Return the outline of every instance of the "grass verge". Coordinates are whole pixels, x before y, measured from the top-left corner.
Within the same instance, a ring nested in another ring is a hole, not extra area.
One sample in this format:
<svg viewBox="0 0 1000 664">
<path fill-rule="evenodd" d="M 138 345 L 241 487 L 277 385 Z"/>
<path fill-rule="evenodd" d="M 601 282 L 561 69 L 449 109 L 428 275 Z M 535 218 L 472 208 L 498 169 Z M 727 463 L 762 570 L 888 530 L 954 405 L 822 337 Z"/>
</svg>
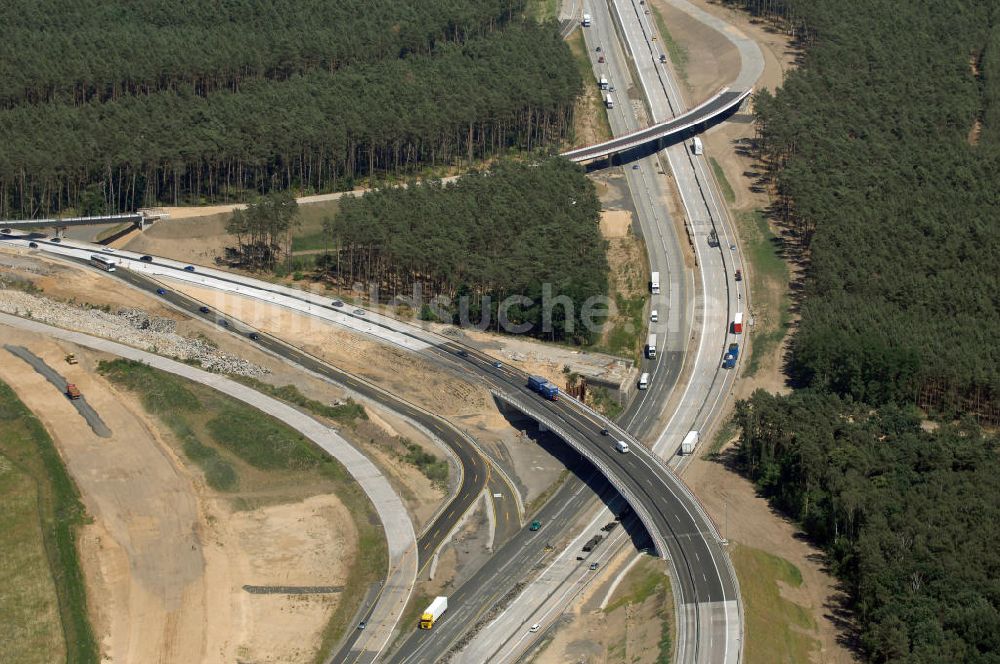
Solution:
<svg viewBox="0 0 1000 664">
<path fill-rule="evenodd" d="M 609 419 L 614 420 L 623 412 L 624 407 L 612 398 L 608 390 L 602 387 L 591 387 L 589 393 L 593 403 L 593 407 Z"/>
<path fill-rule="evenodd" d="M 146 408 L 163 420 L 178 437 L 185 455 L 202 469 L 211 485 L 209 464 L 229 464 L 235 477 L 226 490 L 224 478 L 222 491 L 239 488 L 241 494 L 233 498 L 234 508 L 252 508 L 269 500 L 298 501 L 313 495 L 332 493 L 342 502 L 353 518 L 358 537 L 358 552 L 349 567 L 342 601 L 337 606 L 323 633 L 322 644 L 316 656 L 319 662 L 343 634 L 369 586 L 383 578 L 388 567 L 388 555 L 381 524 L 372 505 L 358 484 L 337 461 L 324 453 L 296 431 L 258 410 L 206 387 L 133 361 L 117 360 L 99 363 L 99 371 L 117 384 L 137 392 Z M 286 396 L 306 398 L 287 386 L 273 389 Z M 357 411 L 337 411 L 343 417 L 358 417 Z"/>
<path fill-rule="evenodd" d="M 558 16 L 559 0 L 529 0 L 526 8 L 526 12 L 529 17 L 540 23 L 557 20 Z"/>
<path fill-rule="evenodd" d="M 686 87 L 690 88 L 688 77 L 687 68 L 689 60 L 688 50 L 675 40 L 670 33 L 660 11 L 654 6 L 647 4 L 650 8 L 654 16 L 659 34 L 666 51 L 666 53 L 678 76 L 682 80 Z"/>
<path fill-rule="evenodd" d="M 64 658 L 69 662 L 98 662 L 99 652 L 87 611 L 86 587 L 76 548 L 77 527 L 87 522 L 77 487 L 68 473 L 52 440 L 39 421 L 18 398 L 10 386 L 0 382 L 0 464 L 0 526 L 0 579 L 4 590 L 0 594 L 0 633 L 4 662 L 46 662 Z"/>
<path fill-rule="evenodd" d="M 617 315 L 607 338 L 607 350 L 612 354 L 634 359 L 639 351 L 640 336 L 644 330 L 644 314 L 647 297 L 643 295 L 627 297 L 620 293 L 615 293 Z"/>
<path fill-rule="evenodd" d="M 756 374 L 763 359 L 775 351 L 786 336 L 791 322 L 790 303 L 788 292 L 789 269 L 779 253 L 779 240 L 770 230 L 767 219 L 759 209 L 738 214 L 740 234 L 744 241 L 747 254 L 752 265 L 750 285 L 754 311 L 753 341 L 750 357 L 744 368 L 743 377 L 750 377 Z"/>
<path fill-rule="evenodd" d="M 709 157 L 709 159 L 713 172 L 721 190 L 724 198 L 728 204 L 733 205 L 736 199 L 735 193 L 723 169 L 717 160 L 713 157 Z"/>
<path fill-rule="evenodd" d="M 617 598 L 604 609 L 604 614 L 609 614 L 623 607 L 639 607 L 649 602 L 653 603 L 648 609 L 649 613 L 634 613 L 647 620 L 651 618 L 660 622 L 660 632 L 657 644 L 657 654 L 654 661 L 658 664 L 668 664 L 672 661 L 673 649 L 672 643 L 673 623 L 673 602 L 670 583 L 663 561 L 652 559 L 643 559 L 629 571 L 616 592 Z M 609 656 L 616 649 L 618 642 L 608 647 Z M 622 642 L 622 659 L 627 654 Z"/>
<path fill-rule="evenodd" d="M 292 237 L 292 252 L 303 251 L 314 251 L 328 249 L 328 238 L 323 229 L 323 222 L 326 217 L 334 217 L 339 207 L 339 200 L 332 200 L 318 203 L 313 203 L 298 206 L 300 225 L 294 230 Z"/>
<path fill-rule="evenodd" d="M 797 588 L 803 583 L 800 571 L 788 561 L 760 550 L 735 544 L 731 552 L 734 565 L 739 576 L 741 595 L 745 604 L 746 625 L 745 660 L 748 664 L 764 664 L 804 662 L 810 661 L 810 653 L 820 645 L 807 634 L 815 630 L 815 622 L 806 609 L 780 596 L 780 583 Z"/>
<path fill-rule="evenodd" d="M 255 390 L 276 398 L 301 407 L 317 415 L 344 423 L 351 423 L 358 419 L 368 419 L 363 407 L 350 399 L 341 404 L 331 406 L 305 396 L 294 385 L 276 386 L 261 381 L 254 378 L 234 375 L 232 379 L 242 383 Z"/>
<path fill-rule="evenodd" d="M 716 457 L 723 446 L 735 436 L 738 430 L 736 423 L 733 419 L 728 419 L 716 433 L 710 445 L 703 455 L 702 459 L 711 459 Z"/>
<path fill-rule="evenodd" d="M 575 124 L 574 131 L 577 140 L 585 143 L 596 142 L 602 142 L 612 137 L 612 132 L 601 92 L 595 79 L 586 44 L 581 30 L 576 30 L 567 41 L 570 50 L 573 55 L 584 84 L 584 94 L 580 97 L 575 113 Z M 593 136 L 588 137 L 582 129 L 583 125 L 592 125 Z M 593 140 L 584 140 L 589 138 Z"/>
<path fill-rule="evenodd" d="M 440 489 L 446 490 L 449 473 L 449 465 L 447 461 L 425 451 L 417 444 L 405 438 L 400 441 L 406 450 L 405 454 L 401 457 L 403 461 L 415 467 L 419 470 Z"/>
</svg>

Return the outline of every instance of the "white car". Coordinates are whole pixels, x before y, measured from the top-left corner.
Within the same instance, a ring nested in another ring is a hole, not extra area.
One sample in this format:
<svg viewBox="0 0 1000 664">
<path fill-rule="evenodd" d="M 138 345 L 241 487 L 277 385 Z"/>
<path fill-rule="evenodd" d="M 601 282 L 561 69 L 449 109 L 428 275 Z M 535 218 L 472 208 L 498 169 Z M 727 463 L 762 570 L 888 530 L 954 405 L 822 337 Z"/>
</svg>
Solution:
<svg viewBox="0 0 1000 664">
<path fill-rule="evenodd" d="M 101 250 L 108 253 L 115 253 L 115 249 L 110 247 L 105 247 Z"/>
<path fill-rule="evenodd" d="M 658 322 L 658 310 L 654 309 L 652 309 L 650 315 L 650 322 Z"/>
<path fill-rule="evenodd" d="M 540 628 L 540 624 L 539 623 L 535 623 L 530 627 L 529 632 L 534 633 L 538 632 Z"/>
</svg>

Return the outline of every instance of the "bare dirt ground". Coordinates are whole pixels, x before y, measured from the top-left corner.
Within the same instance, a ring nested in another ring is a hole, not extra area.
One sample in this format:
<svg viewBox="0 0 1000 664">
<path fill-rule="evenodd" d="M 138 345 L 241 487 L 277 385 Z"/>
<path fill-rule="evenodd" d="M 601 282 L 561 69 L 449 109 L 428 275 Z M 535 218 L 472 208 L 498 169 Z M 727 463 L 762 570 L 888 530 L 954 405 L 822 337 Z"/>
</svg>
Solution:
<svg viewBox="0 0 1000 664">
<path fill-rule="evenodd" d="M 631 568 L 609 598 L 606 611 L 600 607 L 614 581 L 634 555 L 634 550 L 628 549 L 611 560 L 602 573 L 601 581 L 590 586 L 583 591 L 561 620 L 562 626 L 528 658 L 534 664 L 561 664 L 568 662 L 583 664 L 652 664 L 659 661 L 659 645 L 664 619 L 670 619 L 672 600 L 669 595 L 659 592 L 642 599 L 634 594 L 634 583 L 653 569 L 665 574 L 665 563 L 647 558 Z"/>
<path fill-rule="evenodd" d="M 736 48 L 725 36 L 693 18 L 663 0 L 648 0 L 662 16 L 672 38 L 687 52 L 687 63 L 684 69 L 686 76 L 686 96 L 689 104 L 697 104 L 709 98 L 734 80 L 740 69 L 740 57 Z"/>
<path fill-rule="evenodd" d="M 630 212 L 626 210 L 605 210 L 601 212 L 600 227 L 602 236 L 608 239 L 627 237 L 632 220 L 632 216 Z"/>
<path fill-rule="evenodd" d="M 225 230 L 232 210 L 226 210 L 208 215 L 201 213 L 207 208 L 192 208 L 189 213 L 156 222 L 140 234 L 136 235 L 124 246 L 126 250 L 163 256 L 177 260 L 210 265 L 214 263 L 215 257 L 223 255 L 225 247 L 232 243 Z"/>
<path fill-rule="evenodd" d="M 239 356 L 271 371 L 263 380 L 277 386 L 293 384 L 307 397 L 326 403 L 333 403 L 348 397 L 345 391 L 324 381 L 310 376 L 229 333 L 163 305 L 158 299 L 98 272 L 34 256 L 30 259 L 11 251 L 0 249 L 0 280 L 6 275 L 31 282 L 43 290 L 42 295 L 56 299 L 99 306 L 139 308 L 153 315 L 177 320 L 177 332 L 183 336 L 204 338 L 222 350 Z M 437 509 L 444 497 L 442 490 L 436 487 L 416 468 L 399 462 L 397 456 L 382 451 L 374 460 L 392 480 L 405 501 L 418 527 Z M 441 451 L 425 433 L 385 410 L 377 410 L 385 427 L 366 429 L 365 434 L 377 439 L 380 445 L 388 445 L 397 434 L 419 445 L 427 452 L 441 456 Z"/>
<path fill-rule="evenodd" d="M 296 598 L 284 595 L 249 595 L 241 585 L 338 585 L 344 583 L 345 565 L 358 543 L 349 516 L 335 496 L 318 495 L 299 503 L 273 505 L 239 513 L 205 487 L 164 441 L 164 435 L 130 395 L 116 391 L 93 371 L 97 355 L 7 328 L 3 338 L 28 347 L 77 384 L 114 433 L 110 439 L 99 439 L 82 425 L 70 403 L 28 365 L 13 359 L 0 362 L 0 375 L 40 418 L 61 451 L 94 521 L 82 529 L 78 543 L 86 576 L 93 619 L 105 662 L 157 662 L 230 661 L 249 658 L 255 661 L 310 661 L 338 597 Z M 82 362 L 72 367 L 62 361 L 67 350 L 73 350 Z"/>
</svg>

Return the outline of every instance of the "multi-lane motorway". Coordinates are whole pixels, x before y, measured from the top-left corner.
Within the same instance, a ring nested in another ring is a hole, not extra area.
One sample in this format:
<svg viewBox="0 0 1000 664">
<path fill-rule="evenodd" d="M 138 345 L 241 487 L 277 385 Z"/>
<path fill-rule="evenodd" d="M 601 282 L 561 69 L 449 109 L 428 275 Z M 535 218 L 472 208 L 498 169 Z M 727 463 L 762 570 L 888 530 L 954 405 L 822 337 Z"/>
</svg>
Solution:
<svg viewBox="0 0 1000 664">
<path fill-rule="evenodd" d="M 610 425 L 595 414 L 579 407 L 572 399 L 555 403 L 542 400 L 527 389 L 524 375 L 506 366 L 497 367 L 491 359 L 454 345 L 450 340 L 436 339 L 422 330 L 392 320 L 395 335 L 410 335 L 410 341 L 421 340 L 426 351 L 437 355 L 440 360 L 475 369 L 479 377 L 496 389 L 544 409 L 543 417 L 567 433 L 572 443 L 601 465 L 609 475 L 633 497 L 635 510 L 646 517 L 646 524 L 663 554 L 670 550 L 672 559 L 685 560 L 687 541 L 691 536 L 702 537 L 707 528 L 703 515 L 685 504 L 690 498 L 677 484 L 676 478 L 632 440 L 634 453 L 625 456 L 614 451 L 611 437 L 602 435 L 600 430 Z M 158 273 L 160 277 L 179 279 L 230 289 L 238 282 L 240 294 L 269 301 L 276 298 L 274 285 L 201 267 L 194 272 L 185 269 L 183 264 L 159 258 L 144 262 L 135 254 L 119 253 L 120 267 L 115 274 L 151 289 L 162 288 L 161 296 L 175 304 L 197 312 L 198 303 L 188 302 L 174 292 L 151 283 L 133 272 Z M 686 562 L 680 571 L 690 570 L 686 582 L 692 587 L 712 588 L 718 575 L 717 564 L 699 571 L 698 565 L 709 565 L 714 556 L 697 553 L 694 563 Z M 83 259 L 95 248 L 64 241 L 58 244 L 36 239 L 39 249 Z M 312 359 L 295 354 L 296 350 L 275 341 L 272 350 L 319 373 L 326 370 Z M 283 294 L 280 298 L 296 300 L 307 310 L 312 310 L 317 303 L 307 300 L 306 295 L 293 290 L 291 295 Z M 260 334 L 257 343 L 266 342 L 268 337 Z M 22 238 L 17 244 L 27 244 Z"/>
<path fill-rule="evenodd" d="M 295 309 L 434 357 L 441 365 L 468 371 L 511 402 L 552 427 L 606 473 L 633 502 L 659 548 L 671 561 L 679 603 L 678 661 L 730 662 L 739 660 L 740 619 L 736 587 L 716 532 L 682 484 L 654 457 L 632 439 L 633 453 L 623 455 L 613 451 L 611 437 L 600 434 L 607 422 L 570 402 L 551 404 L 526 391 L 524 375 L 430 333 L 377 315 L 349 316 L 301 292 L 200 267 L 195 280 L 178 262 L 159 259 L 140 265 L 135 256 L 123 255 L 127 263 L 157 279 L 182 278 Z M 664 153 L 677 182 L 700 269 L 697 283 L 684 268 L 675 225 L 665 212 L 668 190 L 656 156 L 643 159 L 625 173 L 654 268 L 660 270 L 663 294 L 652 299 L 662 321 L 650 327 L 661 336 L 661 352 L 643 368 L 652 372 L 654 383 L 631 408 L 622 422 L 632 431 L 656 442 L 655 449 L 669 456 L 687 430 L 709 421 L 727 388 L 727 376 L 718 372 L 718 361 L 727 339 L 724 327 L 743 301 L 730 276 L 740 257 L 728 240 L 728 227 L 702 159 L 694 159 L 682 144 Z M 450 611 L 434 631 L 411 635 L 397 654 L 398 661 L 431 661 L 446 652 L 527 569 L 547 562 L 545 544 L 593 503 L 592 494 L 580 481 L 570 481 L 542 511 L 546 525 L 540 533 L 515 532 L 471 581 L 453 593 Z M 635 133 L 643 125 L 636 117 L 645 96 L 652 122 L 663 123 L 683 113 L 684 104 L 668 74 L 656 61 L 650 41 L 652 26 L 631 1 L 584 3 L 595 18 L 595 28 L 586 32 L 592 50 L 596 41 L 608 58 L 603 67 L 613 84 L 629 87 L 633 68 L 640 84 L 632 93 L 634 105 L 619 103 L 609 117 L 616 134 Z M 486 481 L 497 481 L 482 458 L 439 429 L 440 421 L 428 425 L 458 453 L 467 473 L 453 508 L 445 510 L 419 540 L 421 564 L 436 549 L 463 510 L 457 509 L 475 500 Z M 350 385 L 350 378 L 313 358 L 275 339 L 262 335 L 255 341 L 278 355 L 373 399 L 365 385 Z M 659 418 L 693 339 L 695 351 L 687 360 L 693 375 L 665 428 Z M 374 651 L 348 643 L 332 661 L 371 661 Z M 579 470 L 596 491 L 614 495 L 592 470 Z M 163 296 L 199 316 L 195 305 L 168 291 Z M 723 241 L 718 249 L 707 248 L 707 232 L 715 227 Z M 65 254 L 72 246 L 42 243 L 39 248 Z M 621 48 L 612 21 L 617 22 L 626 41 Z M 566 578 L 581 574 L 568 564 Z M 405 402 L 390 407 L 405 413 Z M 80 246 L 76 251 L 86 253 L 93 249 Z"/>
</svg>

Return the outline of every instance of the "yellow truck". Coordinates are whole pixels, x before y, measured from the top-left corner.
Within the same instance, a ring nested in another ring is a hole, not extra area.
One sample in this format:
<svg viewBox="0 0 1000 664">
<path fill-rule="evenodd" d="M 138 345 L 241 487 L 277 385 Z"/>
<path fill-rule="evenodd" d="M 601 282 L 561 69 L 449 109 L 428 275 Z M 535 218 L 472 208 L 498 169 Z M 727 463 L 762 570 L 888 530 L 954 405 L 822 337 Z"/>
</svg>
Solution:
<svg viewBox="0 0 1000 664">
<path fill-rule="evenodd" d="M 444 596 L 437 596 L 421 615 L 419 625 L 420 629 L 431 629 L 436 621 L 444 614 L 448 607 L 448 599 Z"/>
</svg>

